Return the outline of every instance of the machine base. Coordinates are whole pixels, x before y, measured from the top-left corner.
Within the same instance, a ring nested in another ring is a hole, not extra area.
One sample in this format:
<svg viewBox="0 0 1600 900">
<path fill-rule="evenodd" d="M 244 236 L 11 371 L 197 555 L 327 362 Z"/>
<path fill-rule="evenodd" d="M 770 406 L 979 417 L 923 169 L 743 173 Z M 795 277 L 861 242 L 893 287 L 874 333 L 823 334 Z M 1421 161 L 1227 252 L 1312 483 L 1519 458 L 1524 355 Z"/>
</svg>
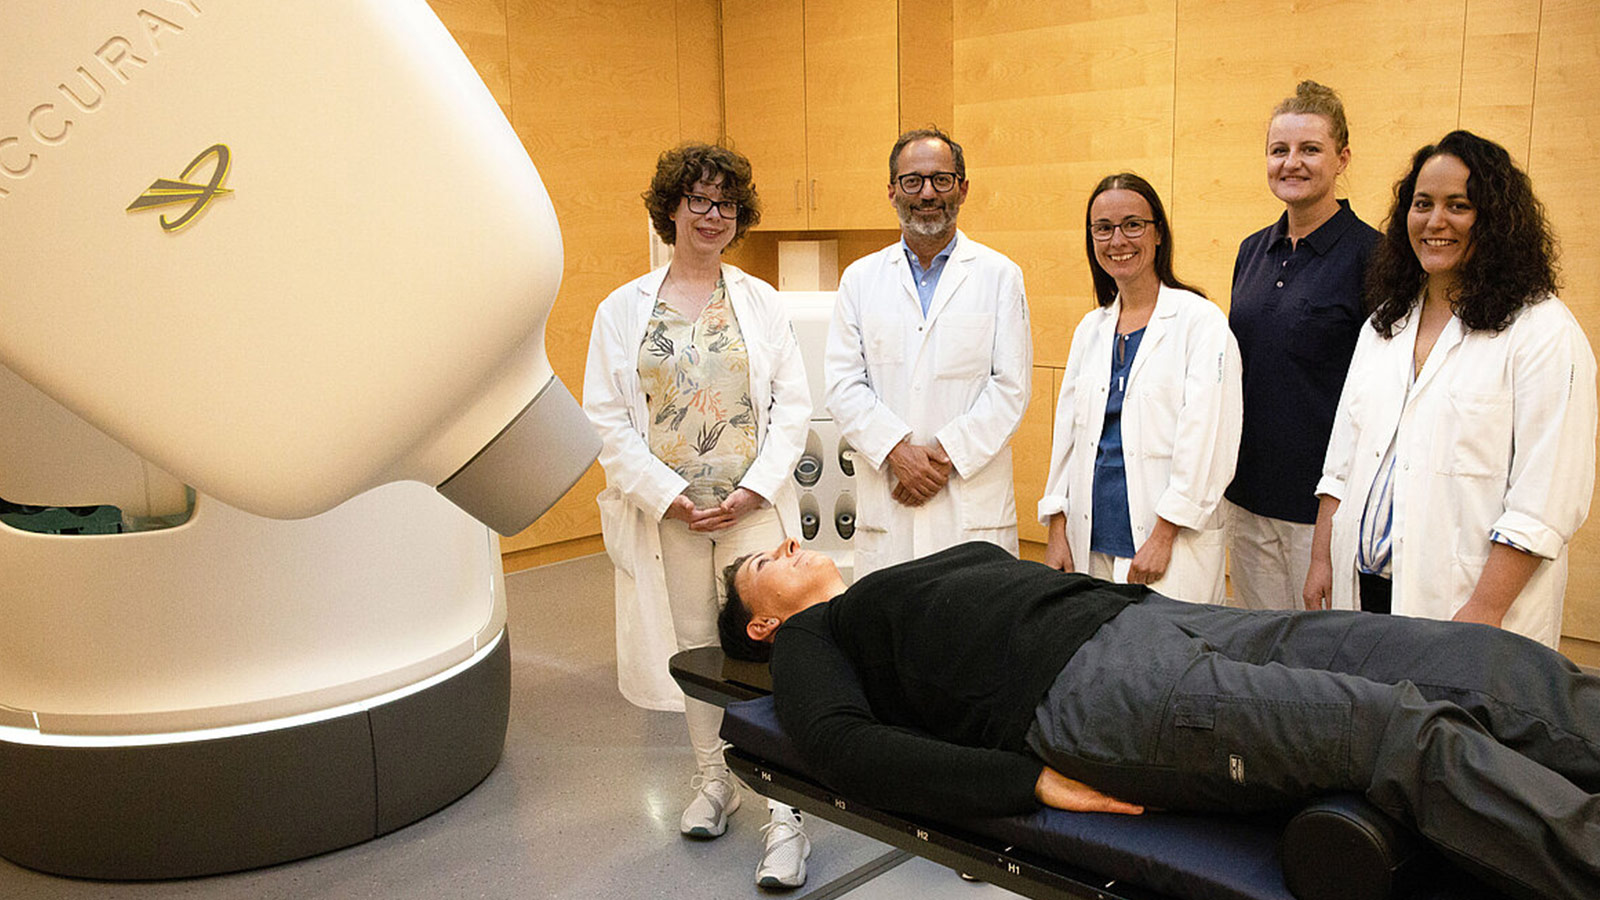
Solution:
<svg viewBox="0 0 1600 900">
<path fill-rule="evenodd" d="M 141 746 L 45 746 L 0 742 L 0 856 L 27 867 L 58 875 L 109 880 L 166 879 L 214 874 L 281 863 L 362 842 L 425 817 L 467 793 L 488 775 L 501 757 L 509 715 L 510 639 L 502 632 L 497 646 L 475 664 L 428 688 L 372 708 L 308 724 L 217 739 Z"/>
</svg>

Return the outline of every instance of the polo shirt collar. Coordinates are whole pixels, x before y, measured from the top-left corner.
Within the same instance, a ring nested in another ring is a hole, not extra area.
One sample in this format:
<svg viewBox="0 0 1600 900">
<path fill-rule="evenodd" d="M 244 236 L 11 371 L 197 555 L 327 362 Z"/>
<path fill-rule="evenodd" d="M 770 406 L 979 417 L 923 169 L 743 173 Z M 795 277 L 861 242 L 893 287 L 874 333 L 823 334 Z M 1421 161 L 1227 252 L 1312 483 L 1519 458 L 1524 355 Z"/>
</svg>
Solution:
<svg viewBox="0 0 1600 900">
<path fill-rule="evenodd" d="M 1338 209 L 1334 215 L 1302 240 L 1306 243 L 1320 256 L 1327 254 L 1357 219 L 1350 207 L 1349 199 L 1337 199 Z M 1273 227 L 1273 244 L 1287 241 L 1287 215 L 1285 211 Z"/>
</svg>

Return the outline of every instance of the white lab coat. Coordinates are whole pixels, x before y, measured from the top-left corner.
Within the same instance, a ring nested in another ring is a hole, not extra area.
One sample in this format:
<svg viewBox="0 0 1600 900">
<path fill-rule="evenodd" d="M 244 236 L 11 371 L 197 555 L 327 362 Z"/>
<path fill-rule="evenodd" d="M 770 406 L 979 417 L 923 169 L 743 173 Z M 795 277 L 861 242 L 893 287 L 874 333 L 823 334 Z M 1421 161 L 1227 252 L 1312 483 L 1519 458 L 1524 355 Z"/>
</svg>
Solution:
<svg viewBox="0 0 1600 900">
<path fill-rule="evenodd" d="M 1240 355 L 1225 314 L 1204 296 L 1163 285 L 1128 376 L 1121 426 L 1130 519 L 1135 547 L 1144 545 L 1159 516 L 1180 527 L 1165 575 L 1149 587 L 1166 596 L 1196 602 L 1221 603 L 1224 589 L 1224 519 L 1219 503 L 1234 473 L 1241 428 L 1242 390 Z M 1089 562 L 1095 456 L 1103 428 L 1120 300 L 1087 313 L 1075 331 L 1056 409 L 1050 474 L 1037 510 L 1040 523 L 1062 512 L 1075 568 L 1085 573 Z"/>
<path fill-rule="evenodd" d="M 677 645 L 661 559 L 659 524 L 671 502 L 688 482 L 651 453 L 647 444 L 648 412 L 638 372 L 638 355 L 656 298 L 667 271 L 665 266 L 618 288 L 598 306 L 592 329 L 584 382 L 583 408 L 603 440 L 600 460 L 608 487 L 598 496 L 605 546 L 615 565 L 618 673 L 620 691 L 628 701 L 648 709 L 682 711 L 683 695 L 670 676 L 667 664 Z M 786 535 L 799 536 L 798 500 L 791 474 L 802 453 L 812 407 L 803 364 L 788 314 L 776 291 L 768 284 L 726 263 L 722 268 L 727 294 L 748 349 L 751 396 L 756 414 L 759 453 L 739 484 L 768 499 L 777 509 Z"/>
<path fill-rule="evenodd" d="M 985 540 L 1018 552 L 1010 438 L 1019 426 L 1031 391 L 1032 341 L 1021 270 L 1015 262 L 959 232 L 925 316 L 900 242 L 852 263 L 841 278 L 825 356 L 826 406 L 856 455 L 857 526 L 853 541 L 855 577 L 965 541 Z M 906 507 L 891 498 L 894 480 L 884 461 L 892 448 L 906 436 L 917 445 L 939 440 L 954 468 L 946 487 L 921 507 Z"/>
<path fill-rule="evenodd" d="M 1587 516 L 1595 476 L 1596 360 L 1583 331 L 1561 301 L 1551 297 L 1523 309 L 1504 331 L 1467 331 L 1455 316 L 1446 324 L 1408 395 L 1406 390 L 1417 334 L 1415 310 L 1387 340 L 1369 326 L 1363 328 L 1347 375 L 1317 492 L 1341 500 L 1331 528 L 1334 608 L 1359 607 L 1355 564 L 1362 511 L 1390 440 L 1397 435 L 1392 534 L 1393 613 L 1450 620 L 1470 596 L 1488 558 L 1491 531 L 1498 531 L 1519 547 L 1545 559 L 1507 613 L 1502 626 L 1555 648 L 1559 642 L 1567 567 L 1567 544 Z"/>
</svg>

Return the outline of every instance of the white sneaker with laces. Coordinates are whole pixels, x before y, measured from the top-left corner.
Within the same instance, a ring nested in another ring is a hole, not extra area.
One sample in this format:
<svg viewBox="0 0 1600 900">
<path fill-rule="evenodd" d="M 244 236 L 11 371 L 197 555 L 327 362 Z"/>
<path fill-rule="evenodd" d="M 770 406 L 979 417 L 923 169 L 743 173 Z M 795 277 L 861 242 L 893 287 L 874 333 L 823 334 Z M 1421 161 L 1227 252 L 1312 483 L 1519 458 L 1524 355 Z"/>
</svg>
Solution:
<svg viewBox="0 0 1600 900">
<path fill-rule="evenodd" d="M 697 773 L 690 782 L 696 794 L 684 811 L 680 820 L 680 832 L 685 835 L 700 838 L 712 838 L 720 836 L 726 831 L 728 816 L 738 809 L 740 802 L 739 792 L 727 767 Z"/>
<path fill-rule="evenodd" d="M 760 829 L 766 835 L 763 856 L 756 873 L 756 885 L 765 888 L 795 888 L 804 884 L 806 877 L 806 861 L 811 850 L 811 844 L 802 827 L 799 816 L 789 807 L 780 807 L 772 810 L 770 821 Z"/>
</svg>

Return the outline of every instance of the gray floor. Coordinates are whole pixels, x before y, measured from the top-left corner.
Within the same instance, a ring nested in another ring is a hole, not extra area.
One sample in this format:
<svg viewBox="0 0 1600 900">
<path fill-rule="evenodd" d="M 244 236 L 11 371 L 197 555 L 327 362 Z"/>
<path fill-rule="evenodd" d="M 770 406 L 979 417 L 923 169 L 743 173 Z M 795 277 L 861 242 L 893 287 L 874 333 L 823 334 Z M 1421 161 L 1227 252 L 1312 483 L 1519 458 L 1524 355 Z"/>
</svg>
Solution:
<svg viewBox="0 0 1600 900">
<path fill-rule="evenodd" d="M 177 882 L 109 883 L 55 878 L 0 861 L 0 897 L 9 900 L 146 900 L 150 898 L 435 900 L 439 898 L 777 898 L 752 884 L 765 810 L 762 798 L 749 796 L 722 839 L 692 842 L 677 834 L 677 817 L 689 796 L 688 779 L 693 767 L 680 716 L 642 711 L 624 702 L 616 691 L 610 567 L 602 554 L 508 576 L 513 661 L 511 725 L 502 762 L 483 784 L 453 805 L 411 826 L 366 844 L 269 869 Z M 813 818 L 807 824 L 814 843 L 807 886 L 786 896 L 862 900 L 915 897 L 919 900 L 999 900 L 1016 896 L 993 886 L 963 883 L 949 870 L 918 859 L 883 868 L 891 848 Z"/>
</svg>

